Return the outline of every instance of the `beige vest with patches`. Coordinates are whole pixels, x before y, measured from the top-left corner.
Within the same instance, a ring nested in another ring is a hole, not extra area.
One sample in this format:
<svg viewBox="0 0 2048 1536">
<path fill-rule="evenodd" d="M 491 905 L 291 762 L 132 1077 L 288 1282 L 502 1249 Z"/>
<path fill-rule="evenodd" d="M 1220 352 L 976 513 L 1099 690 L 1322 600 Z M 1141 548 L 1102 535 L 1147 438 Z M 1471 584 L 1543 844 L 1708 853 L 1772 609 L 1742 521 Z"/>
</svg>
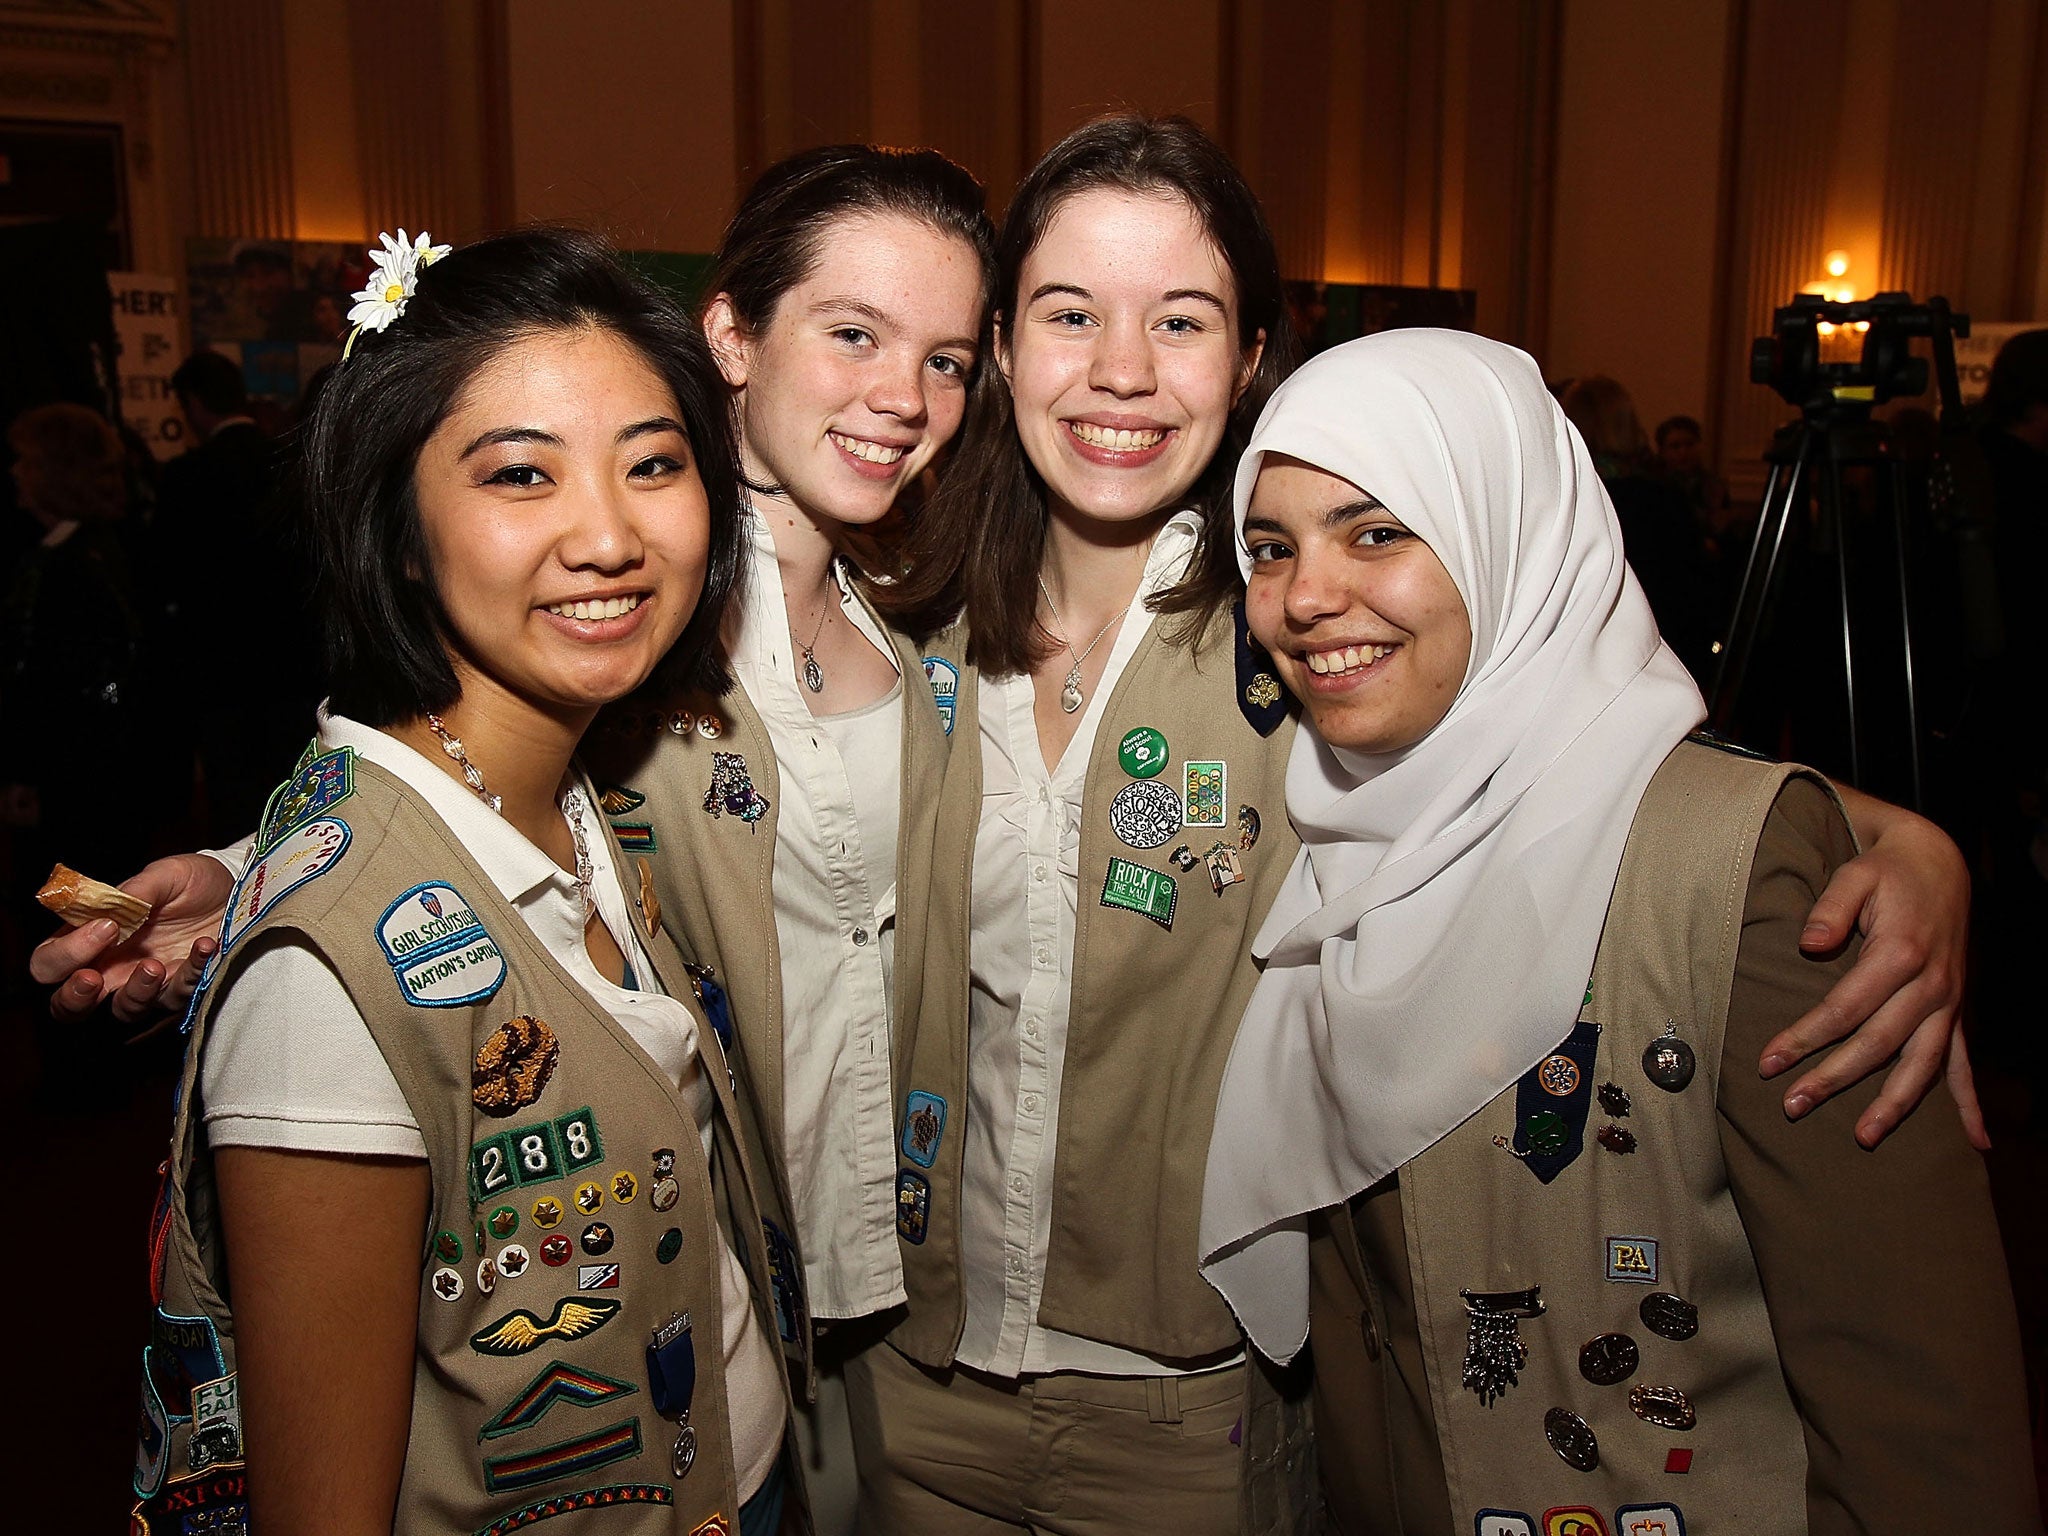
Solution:
<svg viewBox="0 0 2048 1536">
<path fill-rule="evenodd" d="M 1618 1508 L 1676 1506 L 1690 1531 L 1802 1532 L 1806 1529 L 1805 1442 L 1780 1369 L 1757 1272 L 1721 1159 L 1716 1106 L 1724 1033 L 1752 861 L 1767 814 L 1786 780 L 1807 773 L 1687 741 L 1674 750 L 1653 779 L 1632 825 L 1581 1018 L 1601 1024 L 1593 1082 L 1626 1090 L 1636 1151 L 1621 1157 L 1594 1140 L 1608 1118 L 1593 1101 L 1581 1154 L 1546 1187 L 1494 1140 L 1513 1137 L 1517 1107 L 1513 1087 L 1400 1172 L 1401 1201 L 1432 1406 L 1457 1530 L 1471 1530 L 1481 1510 L 1541 1512 L 1584 1504 L 1613 1522 Z M 1459 1292 L 1513 1292 L 1540 1285 L 1544 1315 L 1518 1324 L 1528 1358 L 1517 1383 L 1489 1406 L 1461 1385 L 1469 1318 Z M 1641 1351 L 1638 1369 L 1615 1385 L 1594 1385 L 1579 1369 L 1581 1346 L 1607 1333 L 1626 1334 Z M 1669 1093 L 1648 1079 L 1641 1057 L 1673 1020 L 1697 1067 L 1686 1089 Z M 1579 1416 L 1597 1439 L 1597 1469 L 1569 1466 L 1546 1438 L 1546 1415 L 1556 1408 Z M 1698 1416 L 1694 1429 L 1662 1428 L 1631 1411 L 1632 1391 L 1675 1388 Z M 1640 1310 L 1647 1296 L 1675 1296 L 1698 1309 L 1698 1332 L 1676 1341 L 1648 1328 Z"/>
<path fill-rule="evenodd" d="M 404 1092 L 428 1148 L 433 1196 L 422 1248 L 415 1396 L 395 1530 L 499 1532 L 570 1510 L 606 1509 L 603 1530 L 694 1534 L 735 1529 L 739 1504 L 724 1392 L 719 1244 L 734 1233 L 770 1338 L 777 1334 L 761 1215 L 717 1037 L 698 1014 L 703 1071 L 716 1096 L 714 1156 L 707 1168 L 689 1102 L 621 1027 L 558 965 L 441 820 L 391 774 L 356 758 L 353 794 L 285 834 L 253 863 L 231 908 L 230 942 L 195 1014 L 173 1140 L 159 1314 L 204 1322 L 217 1336 L 225 1372 L 233 1372 L 233 1331 L 211 1174 L 194 1103 L 209 1018 L 256 935 L 289 930 L 319 951 L 342 980 Z M 670 1467 L 679 1427 L 654 1407 L 649 1344 L 684 1314 L 695 1344 L 694 1464 L 679 1478 Z M 472 1001 L 425 1007 L 411 1001 L 443 934 L 460 936 L 461 974 L 494 991 Z M 678 952 L 643 920 L 639 931 L 667 991 L 697 1012 Z M 263 902 L 251 893 L 287 884 L 294 855 L 326 846 L 319 873 Z M 175 1425 L 164 1452 L 173 1477 L 192 1462 L 193 1426 Z M 554 1049 L 535 1052 L 531 1025 L 505 1026 L 520 1017 L 545 1023 Z"/>
</svg>

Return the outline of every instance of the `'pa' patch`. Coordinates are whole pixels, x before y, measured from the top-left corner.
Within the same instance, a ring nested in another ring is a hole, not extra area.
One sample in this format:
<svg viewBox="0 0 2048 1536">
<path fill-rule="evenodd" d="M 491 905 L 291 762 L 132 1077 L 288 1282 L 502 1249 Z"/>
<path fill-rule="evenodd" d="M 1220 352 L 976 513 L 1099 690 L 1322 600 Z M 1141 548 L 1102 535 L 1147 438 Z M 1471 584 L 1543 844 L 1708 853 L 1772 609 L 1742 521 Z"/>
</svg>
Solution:
<svg viewBox="0 0 2048 1536">
<path fill-rule="evenodd" d="M 1606 1278 L 1611 1281 L 1653 1284 L 1658 1280 L 1658 1240 L 1640 1236 L 1609 1236 L 1607 1240 Z"/>
<path fill-rule="evenodd" d="M 959 680 L 959 670 L 946 658 L 935 656 L 924 656 L 921 661 L 946 733 L 949 737 L 953 730 Z"/>
<path fill-rule="evenodd" d="M 407 1002 L 418 1007 L 451 1007 L 488 999 L 504 984 L 507 962 L 465 898 L 446 882 L 427 882 L 409 889 L 386 908 L 377 926 L 377 940 Z"/>
</svg>

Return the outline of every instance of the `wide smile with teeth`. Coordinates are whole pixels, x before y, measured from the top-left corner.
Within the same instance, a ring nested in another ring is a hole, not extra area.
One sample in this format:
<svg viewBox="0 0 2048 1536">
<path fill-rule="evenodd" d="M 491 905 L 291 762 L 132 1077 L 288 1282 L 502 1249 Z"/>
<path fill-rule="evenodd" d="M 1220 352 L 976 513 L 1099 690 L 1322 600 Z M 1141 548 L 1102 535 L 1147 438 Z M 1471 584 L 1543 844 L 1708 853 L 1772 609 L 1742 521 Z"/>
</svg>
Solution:
<svg viewBox="0 0 2048 1536">
<path fill-rule="evenodd" d="M 1348 646 L 1324 651 L 1306 652 L 1303 658 L 1310 671 L 1323 676 L 1339 676 L 1352 671 L 1361 670 L 1391 654 L 1399 647 L 1390 645 Z"/>
<path fill-rule="evenodd" d="M 545 611 L 558 616 L 588 621 L 618 618 L 637 609 L 642 601 L 641 594 L 620 597 L 546 605 Z"/>
<path fill-rule="evenodd" d="M 864 461 L 880 465 L 894 464 L 903 457 L 906 450 L 903 446 L 889 446 L 851 437 L 835 432 L 829 432 L 828 436 L 838 447 Z"/>
<path fill-rule="evenodd" d="M 1071 421 L 1066 424 L 1079 440 L 1095 448 L 1112 451 L 1139 451 L 1155 447 L 1168 435 L 1164 429 L 1149 429 L 1133 430 L 1108 428 L 1081 421 Z"/>
</svg>

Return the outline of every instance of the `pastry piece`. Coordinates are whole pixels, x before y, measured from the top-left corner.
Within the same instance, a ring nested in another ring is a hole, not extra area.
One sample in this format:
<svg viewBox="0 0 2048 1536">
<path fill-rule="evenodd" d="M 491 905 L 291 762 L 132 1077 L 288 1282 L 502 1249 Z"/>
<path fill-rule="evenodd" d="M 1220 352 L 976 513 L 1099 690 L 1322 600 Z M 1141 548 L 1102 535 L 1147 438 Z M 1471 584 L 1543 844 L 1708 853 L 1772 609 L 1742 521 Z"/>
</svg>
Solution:
<svg viewBox="0 0 2048 1536">
<path fill-rule="evenodd" d="M 102 918 L 116 922 L 119 940 L 125 942 L 148 920 L 153 909 L 150 905 L 116 888 L 85 876 L 59 862 L 37 894 L 39 903 L 71 926 L 78 927 Z"/>
</svg>

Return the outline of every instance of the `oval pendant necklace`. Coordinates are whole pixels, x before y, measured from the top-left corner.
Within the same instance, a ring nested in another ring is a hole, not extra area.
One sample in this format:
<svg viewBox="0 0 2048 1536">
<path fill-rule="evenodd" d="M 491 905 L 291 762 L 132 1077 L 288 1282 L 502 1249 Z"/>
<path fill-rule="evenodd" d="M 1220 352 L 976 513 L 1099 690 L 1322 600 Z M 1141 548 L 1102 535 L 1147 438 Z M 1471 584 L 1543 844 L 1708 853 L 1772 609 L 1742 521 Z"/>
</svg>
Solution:
<svg viewBox="0 0 2048 1536">
<path fill-rule="evenodd" d="M 1053 633 L 1074 662 L 1066 676 L 1060 697 L 1061 707 L 1066 714 L 1075 714 L 1086 702 L 1082 684 L 1082 665 L 1109 630 L 1124 616 L 1123 612 L 1115 613 L 1102 627 L 1084 650 L 1077 655 L 1064 630 L 1064 624 L 1041 574 L 1037 582 L 1052 618 L 1059 627 Z"/>
<path fill-rule="evenodd" d="M 821 611 L 812 642 L 808 645 L 796 640 L 803 657 L 802 682 L 814 694 L 822 693 L 825 683 L 825 676 L 815 654 L 815 648 L 822 635 L 822 630 L 831 612 L 832 605 L 829 600 Z M 792 640 L 796 638 L 792 630 Z"/>
</svg>

